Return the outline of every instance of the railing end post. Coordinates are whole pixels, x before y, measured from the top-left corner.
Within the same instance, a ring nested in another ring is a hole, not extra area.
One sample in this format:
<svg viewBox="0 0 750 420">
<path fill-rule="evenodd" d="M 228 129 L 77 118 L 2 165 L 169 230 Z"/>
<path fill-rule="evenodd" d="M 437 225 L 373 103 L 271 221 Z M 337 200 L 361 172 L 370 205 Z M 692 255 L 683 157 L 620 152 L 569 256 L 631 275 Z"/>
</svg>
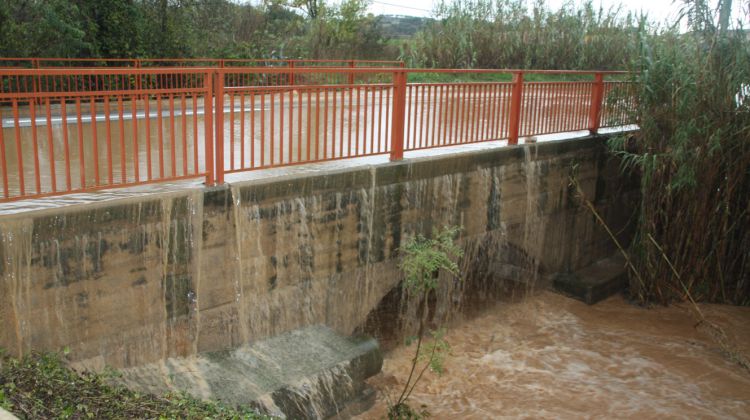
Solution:
<svg viewBox="0 0 750 420">
<path fill-rule="evenodd" d="M 214 109 L 215 115 L 214 124 L 215 132 L 214 136 L 215 146 L 214 158 L 215 157 L 214 173 L 216 184 L 224 184 L 224 155 L 223 151 L 224 145 L 224 71 L 218 69 L 214 71 L 214 78 L 215 82 L 214 95 L 215 102 Z"/>
<path fill-rule="evenodd" d="M 591 104 L 589 118 L 589 133 L 593 135 L 597 134 L 600 125 L 603 97 L 604 85 L 603 81 L 604 77 L 603 73 L 595 73 L 594 82 L 592 89 Z"/>
<path fill-rule="evenodd" d="M 204 102 L 204 128 L 205 132 L 204 139 L 204 158 L 206 177 L 205 185 L 214 186 L 214 168 L 215 160 L 213 156 L 213 145 L 214 127 L 213 121 L 214 91 L 216 75 L 215 70 L 210 70 L 205 73 L 204 78 L 204 87 L 205 91 Z"/>
<path fill-rule="evenodd" d="M 348 84 L 353 85 L 354 83 L 354 73 L 349 73 L 348 76 Z M 348 67 L 353 68 L 357 67 L 355 61 L 352 60 L 348 62 Z"/>
</svg>

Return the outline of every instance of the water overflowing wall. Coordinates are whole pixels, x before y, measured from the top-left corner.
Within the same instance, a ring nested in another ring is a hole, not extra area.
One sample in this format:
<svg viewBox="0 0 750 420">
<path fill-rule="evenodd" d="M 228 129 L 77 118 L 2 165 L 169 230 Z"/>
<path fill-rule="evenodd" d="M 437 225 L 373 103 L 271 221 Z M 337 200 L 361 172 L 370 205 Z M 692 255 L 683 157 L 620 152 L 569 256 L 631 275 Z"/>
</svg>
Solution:
<svg viewBox="0 0 750 420">
<path fill-rule="evenodd" d="M 0 346 L 18 354 L 32 349 L 55 350 L 70 348 L 70 356 L 88 368 L 136 366 L 170 357 L 233 348 L 307 325 L 325 324 L 344 334 L 351 334 L 399 281 L 397 250 L 407 237 L 445 225 L 462 225 L 461 242 L 467 252 L 462 264 L 466 277 L 489 290 L 511 282 L 529 287 L 542 284 L 549 273 L 578 269 L 615 251 L 591 214 L 577 204 L 567 178 L 575 164 L 580 182 L 615 231 L 622 231 L 637 202 L 633 184 L 618 174 L 617 163 L 608 159 L 601 136 L 584 139 L 502 148 L 321 173 L 315 176 L 279 178 L 142 198 L 0 217 L 0 320 Z M 444 295 L 448 305 L 460 298 L 460 288 Z"/>
</svg>

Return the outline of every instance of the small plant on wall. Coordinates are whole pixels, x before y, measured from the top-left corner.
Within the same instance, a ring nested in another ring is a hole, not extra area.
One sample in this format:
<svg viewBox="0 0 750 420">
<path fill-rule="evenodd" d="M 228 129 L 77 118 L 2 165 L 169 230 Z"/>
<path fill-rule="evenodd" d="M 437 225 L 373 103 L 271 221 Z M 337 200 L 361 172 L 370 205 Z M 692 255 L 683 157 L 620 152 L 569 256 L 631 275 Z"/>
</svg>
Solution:
<svg viewBox="0 0 750 420">
<path fill-rule="evenodd" d="M 440 375 L 443 371 L 443 361 L 451 349 L 444 338 L 445 331 L 442 327 L 430 333 L 431 339 L 425 340 L 428 311 L 428 297 L 435 291 L 439 284 L 439 275 L 442 270 L 453 275 L 458 275 L 458 266 L 455 260 L 462 256 L 462 250 L 454 243 L 454 239 L 459 231 L 460 227 L 446 227 L 441 230 L 434 230 L 432 239 L 418 235 L 407 242 L 401 249 L 403 256 L 401 267 L 405 275 L 403 286 L 410 294 L 418 299 L 417 315 L 419 319 L 419 325 L 416 337 L 408 341 L 407 346 L 416 343 L 415 353 L 411 365 L 409 375 L 397 400 L 388 407 L 388 419 L 417 419 L 426 417 L 429 413 L 412 409 L 408 404 L 408 400 L 417 384 L 429 368 Z"/>
</svg>

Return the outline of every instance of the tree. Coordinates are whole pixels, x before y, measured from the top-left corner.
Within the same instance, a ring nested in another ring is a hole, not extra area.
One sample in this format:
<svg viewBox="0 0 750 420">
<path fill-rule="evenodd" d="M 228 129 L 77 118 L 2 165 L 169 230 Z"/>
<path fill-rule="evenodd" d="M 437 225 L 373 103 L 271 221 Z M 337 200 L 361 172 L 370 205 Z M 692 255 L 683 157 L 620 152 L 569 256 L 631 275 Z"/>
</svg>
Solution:
<svg viewBox="0 0 750 420">
<path fill-rule="evenodd" d="M 141 17 L 138 9 L 132 0 L 111 1 L 107 0 L 90 0 L 83 3 L 87 6 L 86 14 L 92 17 L 94 31 L 87 36 L 91 43 L 97 46 L 96 51 L 98 56 L 106 58 L 125 58 L 137 56 L 140 51 L 140 41 L 138 31 Z"/>
<path fill-rule="evenodd" d="M 438 373 L 443 373 L 443 361 L 450 349 L 447 343 L 443 338 L 445 330 L 441 329 L 432 332 L 433 341 L 423 344 L 428 313 L 428 297 L 435 291 L 439 284 L 439 275 L 442 270 L 453 275 L 458 275 L 458 265 L 454 260 L 462 255 L 462 250 L 454 244 L 454 238 L 461 228 L 456 227 L 447 227 L 440 231 L 433 231 L 433 238 L 429 239 L 419 235 L 407 242 L 401 249 L 404 255 L 401 267 L 405 275 L 403 286 L 410 294 L 418 298 L 418 307 L 419 325 L 416 340 L 416 348 L 409 375 L 400 396 L 393 405 L 389 407 L 388 414 L 389 419 L 413 419 L 422 417 L 427 413 L 419 413 L 410 408 L 407 401 L 419 381 L 428 368 Z M 418 363 L 423 361 L 424 365 L 415 378 Z"/>
</svg>

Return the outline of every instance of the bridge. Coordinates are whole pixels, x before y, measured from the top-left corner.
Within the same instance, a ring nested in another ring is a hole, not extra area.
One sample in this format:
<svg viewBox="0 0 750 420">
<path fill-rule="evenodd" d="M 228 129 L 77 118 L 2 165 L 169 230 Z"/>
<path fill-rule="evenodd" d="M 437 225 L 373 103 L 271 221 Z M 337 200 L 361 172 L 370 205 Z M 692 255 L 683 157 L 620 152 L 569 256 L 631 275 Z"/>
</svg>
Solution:
<svg viewBox="0 0 750 420">
<path fill-rule="evenodd" d="M 445 314 L 458 305 L 472 305 L 472 296 L 490 299 L 512 290 L 550 286 L 557 273 L 571 273 L 609 257 L 616 250 L 568 182 L 574 173 L 587 197 L 624 242 L 629 235 L 628 222 L 638 201 L 638 186 L 607 153 L 603 128 L 633 128 L 634 89 L 622 73 L 545 71 L 409 69 L 387 63 L 357 63 L 343 67 L 318 65 L 236 66 L 227 65 L 167 67 L 140 65 L 76 68 L 16 62 L 17 67 L 0 69 L 0 170 L 2 177 L 0 216 L 0 346 L 18 355 L 34 350 L 70 349 L 69 357 L 80 367 L 97 370 L 109 366 L 159 376 L 166 359 L 182 372 L 175 358 L 241 347 L 249 343 L 286 341 L 285 333 L 329 328 L 342 336 L 360 332 L 376 335 L 394 326 L 378 318 L 392 309 L 400 277 L 399 248 L 407 238 L 446 225 L 461 226 L 461 282 L 445 282 L 437 294 L 436 314 Z M 543 141 L 545 135 L 556 133 L 556 141 Z"/>
<path fill-rule="evenodd" d="M 2 180 L 2 201 L 7 201 L 192 178 L 203 178 L 207 185 L 223 184 L 225 174 L 293 165 L 387 154 L 393 161 L 402 159 L 404 152 L 482 142 L 502 140 L 513 146 L 521 137 L 584 130 L 594 133 L 600 128 L 633 124 L 634 99 L 631 85 L 620 72 L 410 69 L 389 66 L 392 62 L 349 62 L 344 68 L 337 62 L 262 62 L 250 60 L 91 61 L 87 64 L 112 65 L 119 67 L 54 67 L 88 63 L 55 59 L 30 59 L 26 64 L 36 68 L 0 68 L 0 176 Z M 407 79 L 450 79 L 455 77 L 477 81 L 411 82 Z M 556 81 L 530 81 L 526 78 L 542 76 Z M 22 59 L 5 59 L 7 64 L 24 65 Z"/>
</svg>

